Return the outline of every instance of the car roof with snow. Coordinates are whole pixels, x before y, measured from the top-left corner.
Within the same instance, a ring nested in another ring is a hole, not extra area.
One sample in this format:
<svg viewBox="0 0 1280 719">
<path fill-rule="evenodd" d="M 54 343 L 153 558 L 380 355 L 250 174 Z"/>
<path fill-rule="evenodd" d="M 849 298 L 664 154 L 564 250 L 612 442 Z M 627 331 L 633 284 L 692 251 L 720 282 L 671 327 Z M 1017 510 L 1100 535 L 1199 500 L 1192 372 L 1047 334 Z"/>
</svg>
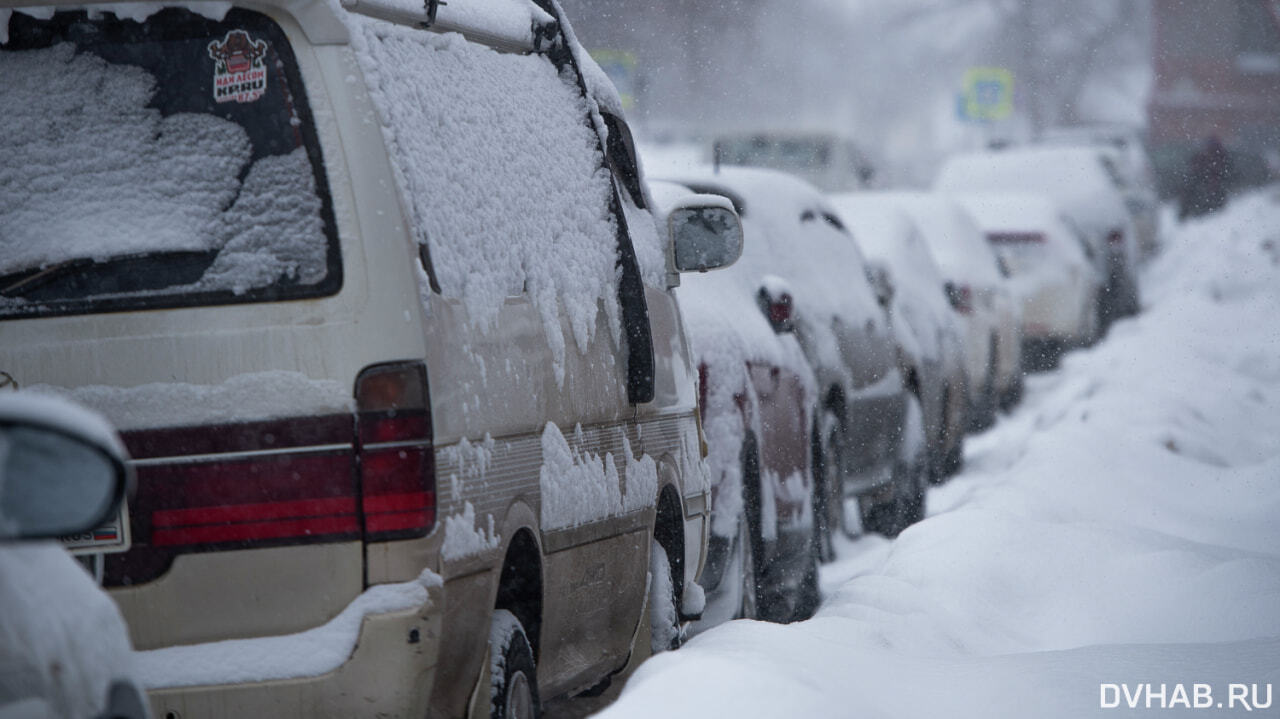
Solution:
<svg viewBox="0 0 1280 719">
<path fill-rule="evenodd" d="M 907 289 L 939 317 L 946 317 L 951 311 L 943 290 L 945 280 L 914 220 L 904 210 L 882 200 L 879 193 L 846 193 L 830 196 L 831 201 L 849 226 L 860 247 L 869 259 L 884 262 L 890 267 L 895 288 Z"/>
<path fill-rule="evenodd" d="M 695 352 L 703 362 L 713 356 L 740 362 L 753 361 L 788 368 L 801 377 L 811 377 L 811 371 L 794 341 L 785 339 L 774 330 L 756 304 L 756 296 L 765 278 L 739 263 L 712 272 L 683 274 L 676 292 Z M 649 182 L 649 189 L 660 216 L 666 216 L 678 202 L 695 194 L 688 187 L 675 183 L 655 180 Z M 744 232 L 744 250 L 756 238 Z"/>
<path fill-rule="evenodd" d="M 1096 147 L 1021 147 L 991 152 L 967 153 L 953 156 L 945 162 L 937 177 L 934 187 L 938 190 L 964 192 L 1005 191 L 1042 193 L 1054 199 L 1063 211 L 1085 225 L 1113 227 L 1127 222 L 1128 214 L 1120 195 L 1102 162 L 1104 150 Z"/>
<path fill-rule="evenodd" d="M 892 203 L 906 211 L 912 216 L 934 259 L 942 273 L 948 279 L 994 286 L 1000 283 L 1001 278 L 995 256 L 972 217 L 953 199 L 946 195 L 923 192 L 888 192 L 878 194 L 883 201 Z"/>
<path fill-rule="evenodd" d="M 835 210 L 820 191 L 801 179 L 783 172 L 756 168 L 722 167 L 718 169 L 702 168 L 678 178 L 668 178 L 701 192 L 724 195 L 732 201 L 742 220 L 745 236 L 742 256 L 731 270 L 742 275 L 757 278 L 772 274 L 791 282 L 798 314 L 811 313 L 827 318 L 856 316 L 861 319 L 883 316 L 865 276 L 865 259 Z"/>
</svg>

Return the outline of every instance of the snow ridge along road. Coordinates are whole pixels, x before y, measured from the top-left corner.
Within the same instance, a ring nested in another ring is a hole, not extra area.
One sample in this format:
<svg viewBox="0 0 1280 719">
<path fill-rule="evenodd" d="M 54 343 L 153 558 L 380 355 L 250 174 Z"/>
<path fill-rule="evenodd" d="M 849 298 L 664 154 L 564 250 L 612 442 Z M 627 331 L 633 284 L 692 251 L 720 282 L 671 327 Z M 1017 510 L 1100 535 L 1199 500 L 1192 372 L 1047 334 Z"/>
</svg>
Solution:
<svg viewBox="0 0 1280 719">
<path fill-rule="evenodd" d="M 642 665 L 605 717 L 929 717 L 1280 716 L 1280 570 L 1280 188 L 1242 197 L 1221 213 L 1171 229 L 1165 253 L 1144 271 L 1144 313 L 1116 325 L 1100 346 L 1067 356 L 1058 371 L 1030 377 L 1024 405 L 968 445 L 966 471 L 930 495 L 931 516 L 892 542 L 873 537 L 843 545 L 839 562 L 824 568 L 825 604 L 813 620 L 786 626 L 738 620 L 707 632 L 679 651 L 660 655 Z"/>
</svg>

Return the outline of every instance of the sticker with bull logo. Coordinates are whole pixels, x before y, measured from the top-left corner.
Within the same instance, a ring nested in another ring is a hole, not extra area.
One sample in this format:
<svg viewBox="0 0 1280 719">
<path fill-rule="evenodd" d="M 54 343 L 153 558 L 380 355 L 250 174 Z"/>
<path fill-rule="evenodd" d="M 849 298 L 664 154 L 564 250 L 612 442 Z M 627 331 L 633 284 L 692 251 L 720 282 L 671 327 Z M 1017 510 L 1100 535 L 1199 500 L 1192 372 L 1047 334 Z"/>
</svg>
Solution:
<svg viewBox="0 0 1280 719">
<path fill-rule="evenodd" d="M 214 99 L 218 103 L 230 102 L 247 103 L 256 101 L 265 93 L 267 85 L 267 71 L 265 59 L 269 44 L 265 41 L 252 39 L 248 33 L 242 30 L 231 30 L 221 42 L 215 40 L 208 45 L 208 53 L 215 62 L 213 90 Z"/>
</svg>

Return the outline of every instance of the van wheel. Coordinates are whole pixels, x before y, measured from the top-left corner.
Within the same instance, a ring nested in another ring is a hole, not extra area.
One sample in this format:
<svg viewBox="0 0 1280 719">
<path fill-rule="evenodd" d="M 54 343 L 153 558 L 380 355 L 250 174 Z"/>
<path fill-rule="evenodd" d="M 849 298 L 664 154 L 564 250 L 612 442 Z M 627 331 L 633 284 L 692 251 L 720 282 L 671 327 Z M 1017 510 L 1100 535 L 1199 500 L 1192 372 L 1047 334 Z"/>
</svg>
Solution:
<svg viewBox="0 0 1280 719">
<path fill-rule="evenodd" d="M 489 639 L 490 661 L 491 706 L 490 713 L 491 719 L 537 719 L 540 713 L 535 660 L 523 626 L 513 613 L 504 609 L 496 609 L 493 614 Z"/>
<path fill-rule="evenodd" d="M 672 566 L 666 551 L 660 543 L 653 539 L 651 543 L 650 562 L 649 609 L 651 648 L 653 654 L 678 648 L 683 642 L 683 631 L 678 614 L 678 603 Z"/>
</svg>

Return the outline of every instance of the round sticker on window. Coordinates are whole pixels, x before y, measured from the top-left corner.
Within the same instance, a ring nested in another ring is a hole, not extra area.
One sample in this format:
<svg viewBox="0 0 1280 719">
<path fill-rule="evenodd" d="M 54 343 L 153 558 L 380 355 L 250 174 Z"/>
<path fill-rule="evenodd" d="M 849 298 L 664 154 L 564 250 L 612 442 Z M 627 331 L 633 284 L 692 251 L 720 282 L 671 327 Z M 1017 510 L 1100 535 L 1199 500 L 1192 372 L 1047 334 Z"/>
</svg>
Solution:
<svg viewBox="0 0 1280 719">
<path fill-rule="evenodd" d="M 254 40 L 244 30 L 231 30 L 221 42 L 215 40 L 208 45 L 208 53 L 215 62 L 213 92 L 214 100 L 219 103 L 228 102 L 248 103 L 258 100 L 266 91 L 267 71 L 264 59 L 268 49 L 268 43 L 263 40 Z"/>
</svg>

